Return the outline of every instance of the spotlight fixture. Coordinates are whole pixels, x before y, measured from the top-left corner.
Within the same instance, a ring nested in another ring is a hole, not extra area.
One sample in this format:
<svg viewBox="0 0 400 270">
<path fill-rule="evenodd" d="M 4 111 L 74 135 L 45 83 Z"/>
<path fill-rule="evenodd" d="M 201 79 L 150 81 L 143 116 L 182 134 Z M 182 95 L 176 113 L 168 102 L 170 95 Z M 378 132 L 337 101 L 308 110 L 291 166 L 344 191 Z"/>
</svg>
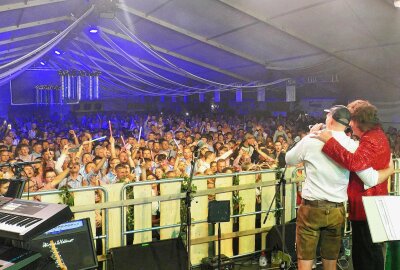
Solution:
<svg viewBox="0 0 400 270">
<path fill-rule="evenodd" d="M 218 111 L 219 107 L 219 105 L 214 102 L 213 100 L 210 105 L 211 112 L 215 113 L 216 112 Z"/>
<path fill-rule="evenodd" d="M 98 29 L 95 27 L 91 26 L 89 32 L 93 34 L 98 33 Z"/>
<path fill-rule="evenodd" d="M 400 8 L 400 0 L 394 0 L 394 2 L 393 3 L 396 8 Z"/>
<path fill-rule="evenodd" d="M 56 50 L 53 52 L 58 55 L 62 54 L 61 53 L 60 51 Z"/>
<path fill-rule="evenodd" d="M 46 62 L 42 61 L 39 63 L 43 66 L 45 66 L 45 63 Z"/>
</svg>

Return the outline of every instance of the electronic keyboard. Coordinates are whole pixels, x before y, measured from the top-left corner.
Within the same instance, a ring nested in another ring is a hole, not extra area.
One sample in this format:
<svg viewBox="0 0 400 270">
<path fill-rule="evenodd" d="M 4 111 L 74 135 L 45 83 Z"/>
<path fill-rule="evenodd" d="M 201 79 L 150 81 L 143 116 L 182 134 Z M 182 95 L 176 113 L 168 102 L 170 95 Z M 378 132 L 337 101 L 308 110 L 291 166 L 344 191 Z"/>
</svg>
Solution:
<svg viewBox="0 0 400 270">
<path fill-rule="evenodd" d="M 53 228 L 58 225 L 71 219 L 73 215 L 68 205 L 60 204 L 53 204 L 33 201 L 4 197 L 0 197 L 0 237 L 8 239 L 27 241 L 33 237 Z"/>
</svg>

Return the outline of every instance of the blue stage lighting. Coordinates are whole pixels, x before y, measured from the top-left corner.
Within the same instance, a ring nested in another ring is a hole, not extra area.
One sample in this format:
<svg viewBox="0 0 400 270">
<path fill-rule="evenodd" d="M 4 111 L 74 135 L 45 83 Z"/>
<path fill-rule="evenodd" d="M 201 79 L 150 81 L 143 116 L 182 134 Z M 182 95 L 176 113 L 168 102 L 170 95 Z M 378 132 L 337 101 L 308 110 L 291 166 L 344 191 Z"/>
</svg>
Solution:
<svg viewBox="0 0 400 270">
<path fill-rule="evenodd" d="M 95 27 L 91 27 L 89 31 L 89 32 L 93 34 L 98 33 L 98 29 Z"/>
<path fill-rule="evenodd" d="M 53 52 L 58 55 L 62 54 L 61 53 L 60 51 L 56 50 Z"/>
<path fill-rule="evenodd" d="M 45 63 L 46 62 L 42 61 L 39 63 L 43 66 L 45 66 Z"/>
</svg>

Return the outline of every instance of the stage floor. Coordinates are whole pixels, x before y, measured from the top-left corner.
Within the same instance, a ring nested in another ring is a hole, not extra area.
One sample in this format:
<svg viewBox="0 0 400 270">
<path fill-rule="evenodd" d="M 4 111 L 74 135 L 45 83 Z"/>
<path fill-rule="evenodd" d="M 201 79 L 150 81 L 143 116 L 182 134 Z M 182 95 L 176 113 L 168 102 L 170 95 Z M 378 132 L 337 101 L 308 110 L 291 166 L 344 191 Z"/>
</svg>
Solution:
<svg viewBox="0 0 400 270">
<path fill-rule="evenodd" d="M 235 266 L 234 270 L 259 270 L 258 259 L 256 259 L 252 257 L 243 257 L 245 258 L 236 259 L 234 260 L 235 264 Z M 337 267 L 338 270 L 353 270 L 352 264 L 351 262 L 351 258 L 347 259 L 343 256 L 339 261 Z M 323 269 L 322 264 L 321 262 L 317 262 L 316 268 L 314 269 L 318 270 L 322 270 Z M 274 267 L 270 266 L 266 269 L 279 269 L 279 267 Z M 297 269 L 295 265 L 288 269 Z M 193 268 L 196 269 L 200 269 L 200 267 L 196 267 L 198 268 Z"/>
</svg>

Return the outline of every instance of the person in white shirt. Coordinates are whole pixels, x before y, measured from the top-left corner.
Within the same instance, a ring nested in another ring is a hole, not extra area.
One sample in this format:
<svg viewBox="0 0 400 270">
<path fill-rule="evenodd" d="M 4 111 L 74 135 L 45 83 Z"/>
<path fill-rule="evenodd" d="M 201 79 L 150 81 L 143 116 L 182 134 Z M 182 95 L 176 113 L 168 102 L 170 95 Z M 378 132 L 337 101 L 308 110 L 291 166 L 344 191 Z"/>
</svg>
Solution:
<svg viewBox="0 0 400 270">
<path fill-rule="evenodd" d="M 296 233 L 296 240 L 298 263 L 298 270 L 312 269 L 313 261 L 315 257 L 317 245 L 320 237 L 322 262 L 325 270 L 336 269 L 336 262 L 340 251 L 342 230 L 345 219 L 345 214 L 344 203 L 347 199 L 347 188 L 349 181 L 349 171 L 341 167 L 322 152 L 323 143 L 321 141 L 314 139 L 312 134 L 305 136 L 293 149 L 286 153 L 286 161 L 288 165 L 295 165 L 303 161 L 306 173 L 306 177 L 302 191 L 302 202 L 298 210 L 297 216 Z M 332 134 L 339 143 L 349 151 L 354 152 L 358 146 L 358 142 L 354 141 L 343 132 L 350 123 L 350 113 L 346 107 L 338 105 L 331 108 L 326 117 L 326 128 L 332 131 Z M 386 179 L 393 172 L 393 168 L 389 168 L 378 172 L 370 168 L 357 173 L 367 186 L 373 186 Z M 320 129 L 321 124 L 313 129 Z"/>
</svg>

